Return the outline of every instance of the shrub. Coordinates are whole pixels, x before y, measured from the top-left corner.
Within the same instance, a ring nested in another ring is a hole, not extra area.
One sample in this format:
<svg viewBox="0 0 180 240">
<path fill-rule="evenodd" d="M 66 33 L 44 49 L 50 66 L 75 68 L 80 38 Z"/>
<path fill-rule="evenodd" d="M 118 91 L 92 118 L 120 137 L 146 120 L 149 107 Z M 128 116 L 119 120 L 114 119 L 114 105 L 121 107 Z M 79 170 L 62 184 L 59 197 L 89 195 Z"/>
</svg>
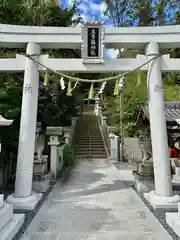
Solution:
<svg viewBox="0 0 180 240">
<path fill-rule="evenodd" d="M 72 148 L 73 147 L 71 147 L 67 145 L 66 145 L 63 150 L 63 156 L 64 162 L 64 166 L 67 167 L 73 166 L 75 162 L 74 152 Z"/>
</svg>

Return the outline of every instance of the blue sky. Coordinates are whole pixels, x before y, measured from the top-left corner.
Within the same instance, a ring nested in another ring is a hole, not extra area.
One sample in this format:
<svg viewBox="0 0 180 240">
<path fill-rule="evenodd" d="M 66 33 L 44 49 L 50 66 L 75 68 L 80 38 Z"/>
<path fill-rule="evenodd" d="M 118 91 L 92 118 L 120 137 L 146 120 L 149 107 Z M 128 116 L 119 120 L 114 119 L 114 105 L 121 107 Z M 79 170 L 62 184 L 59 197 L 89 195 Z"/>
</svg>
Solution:
<svg viewBox="0 0 180 240">
<path fill-rule="evenodd" d="M 111 19 L 104 15 L 104 12 L 106 8 L 106 5 L 103 0 L 76 0 L 76 2 L 78 7 L 79 13 L 83 19 L 84 21 L 88 21 L 92 20 L 97 21 L 103 21 L 107 27 L 109 27 L 113 26 L 112 23 Z M 106 50 L 105 49 L 104 56 L 106 58 L 116 58 L 118 53 L 118 50 L 110 49 Z M 62 7 L 67 8 L 71 7 L 73 2 L 73 0 L 60 0 Z"/>
<path fill-rule="evenodd" d="M 104 15 L 104 11 L 106 10 L 106 5 L 104 0 L 76 0 L 77 5 L 79 12 L 80 15 L 84 21 L 88 21 L 92 20 L 97 21 L 103 21 L 104 23 L 107 27 L 113 27 L 112 20 L 108 18 L 108 17 Z M 106 58 L 116 58 L 118 54 L 118 50 L 110 49 L 106 50 L 105 49 L 104 56 Z M 75 0 L 60 0 L 62 7 L 67 8 L 71 7 L 74 1 Z M 167 15 L 166 17 L 168 21 L 169 15 L 168 17 L 169 13 L 173 19 L 175 16 L 172 10 L 170 8 L 166 10 Z M 153 5 L 159 1 L 157 0 L 152 0 L 152 3 Z"/>
<path fill-rule="evenodd" d="M 110 25 L 110 18 L 109 20 L 107 16 L 104 16 L 104 12 L 106 4 L 105 4 L 103 0 L 76 0 L 76 1 L 78 8 L 79 12 L 81 16 L 85 21 L 94 20 L 98 20 L 103 21 L 107 23 L 107 25 Z M 60 0 L 62 6 L 66 8 L 70 7 L 72 5 L 73 1 L 74 0 Z"/>
</svg>

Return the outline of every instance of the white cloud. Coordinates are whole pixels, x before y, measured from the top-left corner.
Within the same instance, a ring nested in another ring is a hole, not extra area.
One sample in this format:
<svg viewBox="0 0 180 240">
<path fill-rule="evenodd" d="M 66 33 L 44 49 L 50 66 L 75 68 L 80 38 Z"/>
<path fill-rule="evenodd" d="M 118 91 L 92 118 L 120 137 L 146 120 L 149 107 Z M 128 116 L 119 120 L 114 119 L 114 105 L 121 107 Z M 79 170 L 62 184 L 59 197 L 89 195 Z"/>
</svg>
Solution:
<svg viewBox="0 0 180 240">
<path fill-rule="evenodd" d="M 119 53 L 119 50 L 117 49 L 108 49 L 108 51 L 112 59 L 118 58 L 117 57 Z"/>
<path fill-rule="evenodd" d="M 68 7 L 72 7 L 75 1 L 76 0 L 68 0 L 67 3 Z"/>
<path fill-rule="evenodd" d="M 87 4 L 88 3 L 82 3 L 78 5 L 78 9 L 80 13 L 84 14 L 88 14 L 89 16 L 89 10 Z"/>
<path fill-rule="evenodd" d="M 107 8 L 107 4 L 103 2 L 100 6 L 101 10 L 101 12 L 105 12 Z"/>
</svg>

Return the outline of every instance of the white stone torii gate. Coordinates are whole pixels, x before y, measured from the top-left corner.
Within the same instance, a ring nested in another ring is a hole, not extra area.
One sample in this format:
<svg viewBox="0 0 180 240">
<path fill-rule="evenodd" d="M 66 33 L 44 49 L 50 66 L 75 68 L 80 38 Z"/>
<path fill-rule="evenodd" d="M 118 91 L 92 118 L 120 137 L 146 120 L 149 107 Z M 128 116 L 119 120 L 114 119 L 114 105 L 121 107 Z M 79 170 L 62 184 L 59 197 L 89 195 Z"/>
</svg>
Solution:
<svg viewBox="0 0 180 240">
<path fill-rule="evenodd" d="M 81 59 L 52 59 L 47 55 L 40 55 L 41 49 L 54 48 L 80 48 L 83 43 L 81 34 L 83 29 L 72 27 L 34 27 L 26 26 L 6 25 L 0 24 L 0 47 L 11 48 L 26 48 L 26 53 L 30 55 L 49 68 L 63 72 L 122 72 L 134 69 L 160 53 L 160 48 L 165 48 L 180 47 L 180 26 L 153 27 L 119 28 L 107 28 L 104 32 L 103 43 L 105 47 L 118 48 L 138 48 L 145 49 L 145 55 L 137 55 L 137 59 L 124 59 L 106 60 L 102 63 L 84 64 Z M 24 77 L 23 95 L 22 104 L 19 143 L 15 190 L 14 194 L 9 196 L 7 201 L 13 204 L 15 208 L 22 209 L 33 209 L 39 200 L 40 196 L 32 192 L 32 182 L 35 136 L 38 98 L 39 72 L 47 71 L 32 60 L 21 55 L 17 55 L 15 59 L 0 59 L 0 72 L 25 72 Z M 155 180 L 155 191 L 150 193 L 148 197 L 149 201 L 154 205 L 165 205 L 172 206 L 176 205 L 179 200 L 179 196 L 173 196 L 171 180 L 170 165 L 168 150 L 166 123 L 164 112 L 164 101 L 162 77 L 161 72 L 176 71 L 180 71 L 180 59 L 170 59 L 169 55 L 164 55 L 154 60 L 140 69 L 149 72 L 148 86 L 149 106 L 151 133 L 153 153 Z"/>
</svg>

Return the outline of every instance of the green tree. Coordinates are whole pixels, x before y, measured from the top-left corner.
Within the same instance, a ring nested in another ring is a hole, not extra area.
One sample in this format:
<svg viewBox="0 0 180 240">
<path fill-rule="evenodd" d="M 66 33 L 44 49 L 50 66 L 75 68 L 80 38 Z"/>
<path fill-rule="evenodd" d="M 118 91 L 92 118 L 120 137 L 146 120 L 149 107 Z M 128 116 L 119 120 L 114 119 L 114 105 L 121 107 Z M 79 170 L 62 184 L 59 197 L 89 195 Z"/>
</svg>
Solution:
<svg viewBox="0 0 180 240">
<path fill-rule="evenodd" d="M 60 8 L 56 3 L 49 2 L 46 4 L 39 4 L 38 0 L 30 4 L 26 1 L 10 0 L 0 0 L 0 23 L 7 24 L 29 25 L 46 26 L 68 26 L 72 24 L 71 20 L 76 10 L 74 5 L 70 10 Z M 0 73 L 0 114 L 9 119 L 14 119 L 13 125 L 7 128 L 2 128 L 0 136 L 3 139 L 2 158 L 8 162 L 10 153 L 17 154 L 17 149 L 19 129 L 21 108 L 23 78 L 23 74 L 17 73 Z M 42 123 L 44 128 L 48 125 L 65 125 L 70 124 L 70 117 L 76 115 L 76 105 L 78 104 L 76 96 L 67 97 L 65 92 L 61 91 L 60 88 L 59 81 L 60 77 L 52 74 L 50 85 L 47 90 L 43 85 L 43 76 L 40 80 L 38 116 L 38 120 Z M 51 55 L 50 56 L 75 58 L 79 56 L 79 51 L 73 50 L 55 49 L 48 51 L 42 51 Z M 1 49 L 0 54 L 0 58 L 15 57 L 15 54 L 20 51 L 24 51 L 24 49 Z"/>
<path fill-rule="evenodd" d="M 151 0 L 133 0 L 128 2 L 125 8 L 122 3 L 122 11 L 124 8 L 126 16 L 123 18 L 119 14 L 117 10 L 118 9 L 114 10 L 114 15 L 109 12 L 111 16 L 116 24 L 114 25 L 120 27 L 126 25 L 127 18 L 133 25 L 146 26 L 159 25 L 176 24 L 180 24 L 180 15 L 178 11 L 179 7 L 179 1 L 170 1 L 162 0 L 156 1 L 153 5 Z M 137 80 L 138 73 L 134 72 L 129 75 L 125 78 L 125 87 L 123 95 L 124 107 L 124 120 L 125 134 L 131 136 L 136 135 L 139 127 L 137 119 L 139 114 L 140 108 L 147 103 L 146 74 L 142 74 L 141 79 L 137 87 Z M 112 97 L 114 84 L 112 81 L 109 85 L 112 89 L 109 93 L 105 92 L 106 96 L 105 107 L 105 114 L 108 116 L 109 124 L 116 125 L 118 130 L 120 128 L 119 123 L 120 114 L 119 103 L 119 98 Z M 165 99 L 167 101 L 173 101 L 180 100 L 180 87 L 176 85 L 177 80 L 180 80 L 180 74 L 171 73 L 163 74 Z M 130 49 L 127 50 L 125 49 L 121 57 L 135 57 L 138 52 L 144 54 L 144 50 Z M 180 57 L 180 53 L 179 49 L 169 49 L 168 53 L 170 53 L 172 57 Z M 120 1 L 115 0 L 113 6 L 114 8 L 119 7 Z M 121 24 L 117 24 L 117 20 L 119 17 L 121 20 Z"/>
</svg>

